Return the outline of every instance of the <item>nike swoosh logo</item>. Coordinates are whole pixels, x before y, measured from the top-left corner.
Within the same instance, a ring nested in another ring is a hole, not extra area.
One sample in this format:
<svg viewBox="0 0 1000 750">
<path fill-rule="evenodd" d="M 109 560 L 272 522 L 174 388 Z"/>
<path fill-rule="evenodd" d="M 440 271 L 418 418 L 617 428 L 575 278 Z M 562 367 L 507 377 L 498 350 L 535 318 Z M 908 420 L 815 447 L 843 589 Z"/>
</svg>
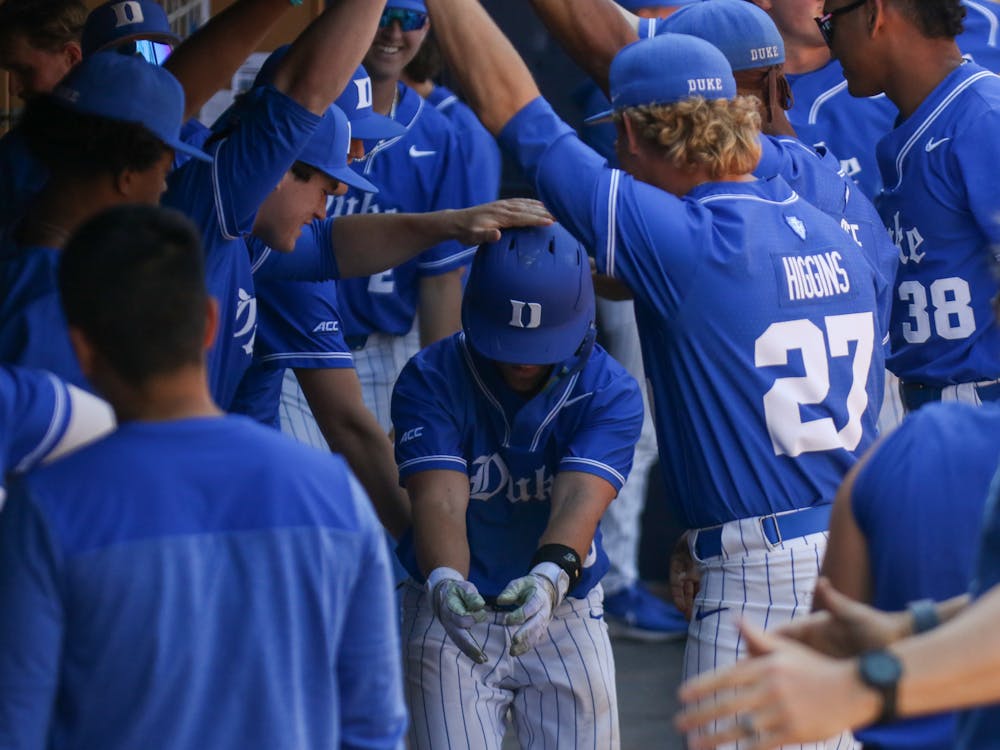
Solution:
<svg viewBox="0 0 1000 750">
<path fill-rule="evenodd" d="M 589 617 L 592 619 L 599 620 L 603 619 L 604 615 L 603 612 L 600 612 L 595 615 L 594 610 L 589 611 Z"/>
<path fill-rule="evenodd" d="M 701 621 L 706 618 L 712 615 L 720 613 L 729 609 L 729 607 L 721 607 L 716 609 L 708 610 L 704 610 L 699 608 L 695 615 L 696 621 Z"/>
<path fill-rule="evenodd" d="M 436 150 L 420 150 L 415 146 L 411 146 L 408 153 L 410 157 L 417 158 L 436 154 Z"/>
<path fill-rule="evenodd" d="M 929 153 L 931 152 L 939 146 L 952 139 L 950 137 L 946 137 L 936 141 L 932 137 L 928 140 L 925 146 L 925 151 Z"/>
</svg>

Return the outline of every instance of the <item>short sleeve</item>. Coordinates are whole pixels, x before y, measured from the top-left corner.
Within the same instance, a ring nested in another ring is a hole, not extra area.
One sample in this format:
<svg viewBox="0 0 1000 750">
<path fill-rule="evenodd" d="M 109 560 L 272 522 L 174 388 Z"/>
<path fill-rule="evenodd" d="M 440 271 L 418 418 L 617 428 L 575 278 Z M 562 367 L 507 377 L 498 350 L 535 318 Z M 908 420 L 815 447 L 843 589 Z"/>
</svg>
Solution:
<svg viewBox="0 0 1000 750">
<path fill-rule="evenodd" d="M 302 227 L 301 234 L 292 252 L 286 253 L 276 251 L 269 247 L 258 238 L 252 235 L 247 238 L 247 243 L 252 259 L 252 270 L 255 279 L 274 279 L 294 281 L 321 281 L 336 280 L 340 278 L 339 268 L 336 259 L 332 239 L 332 225 L 335 219 L 331 217 L 314 221 Z"/>
<path fill-rule="evenodd" d="M 0 475 L 6 472 L 24 472 L 36 465 L 55 449 L 66 431 L 72 412 L 72 404 L 66 384 L 52 374 L 40 370 L 0 367 L 0 422 L 5 426 L 0 432 L 0 442 L 2 465 Z"/>
<path fill-rule="evenodd" d="M 444 373 L 431 366 L 425 355 L 418 355 L 404 367 L 393 390 L 391 411 L 395 437 L 395 453 L 402 484 L 413 473 L 438 469 L 467 472 L 467 464 L 462 447 L 462 431 L 454 400 L 449 397 L 455 384 L 450 385 Z"/>
<path fill-rule="evenodd" d="M 560 461 L 559 467 L 560 471 L 577 471 L 593 474 L 606 480 L 619 491 L 626 481 L 632 465 L 635 446 L 641 432 L 643 419 L 643 402 L 637 382 L 622 368 L 617 376 L 601 389 L 595 391 L 588 409 L 586 418 L 577 430 L 569 444 L 566 454 Z"/>
<path fill-rule="evenodd" d="M 344 339 L 343 322 L 339 311 L 336 284 L 332 282 L 304 282 L 267 279 L 258 284 L 258 329 L 255 344 L 255 359 L 276 368 L 347 368 L 353 366 L 353 356 Z"/>
</svg>

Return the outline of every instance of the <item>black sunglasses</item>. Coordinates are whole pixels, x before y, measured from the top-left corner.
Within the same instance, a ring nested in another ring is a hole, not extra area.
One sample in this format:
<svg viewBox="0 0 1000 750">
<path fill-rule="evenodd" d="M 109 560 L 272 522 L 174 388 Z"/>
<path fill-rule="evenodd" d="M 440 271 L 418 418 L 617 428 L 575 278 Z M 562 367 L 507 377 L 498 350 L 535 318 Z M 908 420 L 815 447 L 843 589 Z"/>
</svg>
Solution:
<svg viewBox="0 0 1000 750">
<path fill-rule="evenodd" d="M 400 25 L 401 31 L 407 32 L 421 29 L 426 24 L 428 16 L 424 13 L 408 9 L 398 8 L 388 8 L 384 10 L 379 22 L 379 28 L 386 28 L 394 21 L 398 21 Z"/>
<path fill-rule="evenodd" d="M 857 0 L 847 5 L 833 10 L 820 17 L 813 18 L 818 26 L 824 40 L 828 46 L 832 46 L 834 34 L 834 29 L 833 22 L 836 16 L 844 14 L 854 10 L 866 4 L 867 0 Z"/>
</svg>

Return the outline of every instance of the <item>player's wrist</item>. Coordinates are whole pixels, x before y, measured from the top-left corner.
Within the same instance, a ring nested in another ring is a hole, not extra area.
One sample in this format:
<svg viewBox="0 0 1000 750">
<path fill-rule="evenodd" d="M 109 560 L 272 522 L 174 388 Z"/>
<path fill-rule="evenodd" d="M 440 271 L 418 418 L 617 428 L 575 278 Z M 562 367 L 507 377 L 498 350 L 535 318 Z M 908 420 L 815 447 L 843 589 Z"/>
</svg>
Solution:
<svg viewBox="0 0 1000 750">
<path fill-rule="evenodd" d="M 569 590 L 569 577 L 565 571 L 553 562 L 542 562 L 534 566 L 530 572 L 547 582 L 551 587 L 549 593 L 553 608 L 554 609 L 562 602 Z"/>
<path fill-rule="evenodd" d="M 465 581 L 465 576 L 455 569 L 445 566 L 439 566 L 431 571 L 427 578 L 426 585 L 428 593 L 433 594 L 438 585 L 443 582 L 448 580 Z"/>
</svg>

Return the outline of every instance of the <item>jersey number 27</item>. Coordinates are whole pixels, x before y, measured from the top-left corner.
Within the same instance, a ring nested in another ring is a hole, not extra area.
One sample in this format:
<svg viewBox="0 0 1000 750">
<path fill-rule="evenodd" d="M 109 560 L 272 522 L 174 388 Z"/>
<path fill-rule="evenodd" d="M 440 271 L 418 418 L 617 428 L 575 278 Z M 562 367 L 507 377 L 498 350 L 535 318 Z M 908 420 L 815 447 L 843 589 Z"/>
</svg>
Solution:
<svg viewBox="0 0 1000 750">
<path fill-rule="evenodd" d="M 824 317 L 826 336 L 817 324 L 807 319 L 802 319 L 771 324 L 755 342 L 755 364 L 757 368 L 788 365 L 788 352 L 798 349 L 803 357 L 804 376 L 779 377 L 763 398 L 765 420 L 775 454 L 794 457 L 803 453 L 838 449 L 855 450 L 862 437 L 862 416 L 868 404 L 867 383 L 874 345 L 874 321 L 872 312 L 865 312 Z M 848 421 L 841 429 L 837 429 L 831 417 L 802 421 L 800 406 L 824 403 L 830 392 L 830 359 L 849 357 L 851 341 L 856 342 L 852 364 L 852 379 L 846 402 Z"/>
</svg>

